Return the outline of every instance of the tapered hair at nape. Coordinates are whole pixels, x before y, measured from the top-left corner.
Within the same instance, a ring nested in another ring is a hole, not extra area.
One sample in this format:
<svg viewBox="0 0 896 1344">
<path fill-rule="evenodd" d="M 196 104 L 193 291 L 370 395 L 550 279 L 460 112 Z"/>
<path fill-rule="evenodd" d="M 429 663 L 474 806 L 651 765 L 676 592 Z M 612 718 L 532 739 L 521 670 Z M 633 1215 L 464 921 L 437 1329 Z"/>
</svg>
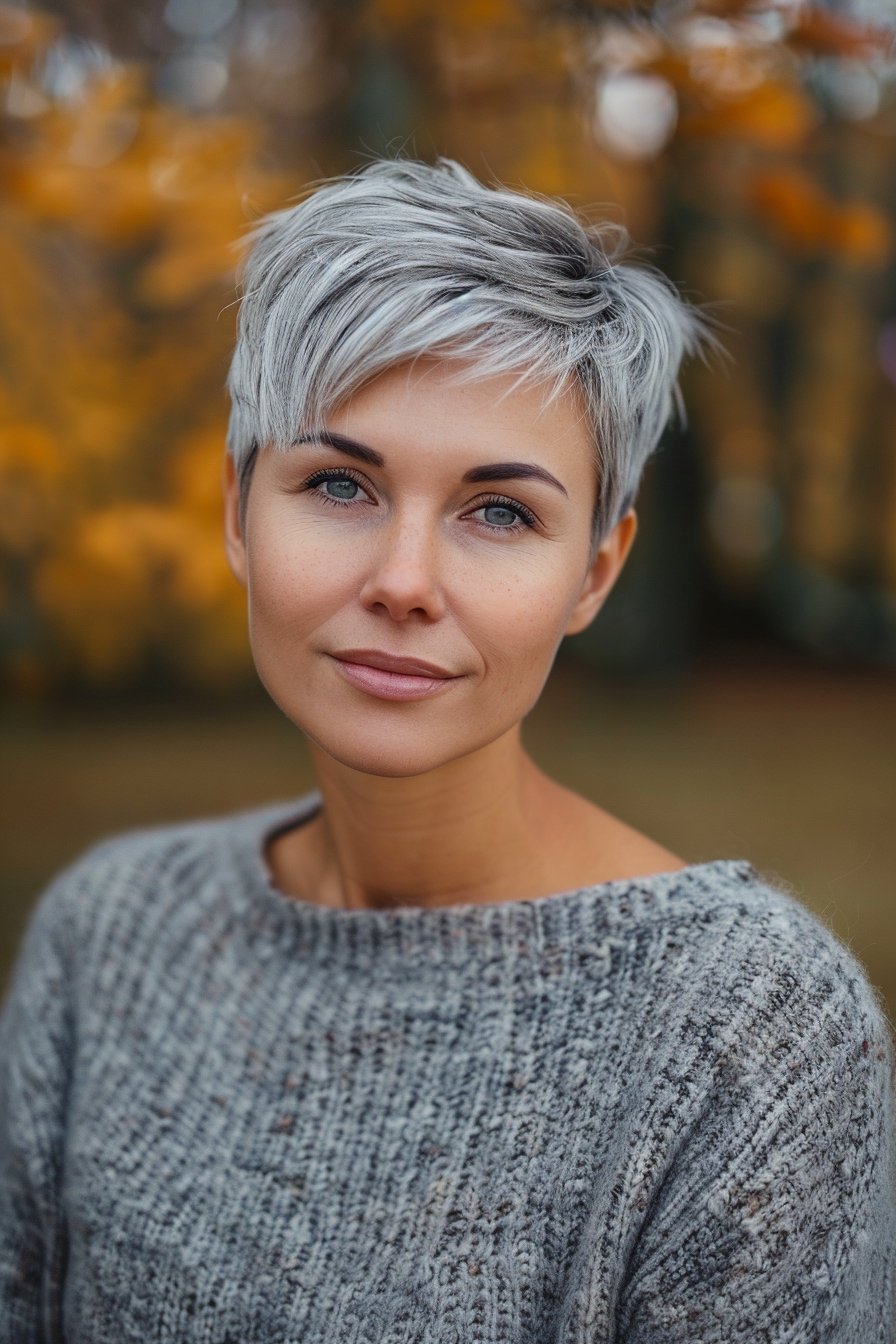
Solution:
<svg viewBox="0 0 896 1344">
<path fill-rule="evenodd" d="M 600 482 L 595 524 L 597 537 L 605 535 L 634 501 L 642 472 L 678 402 L 677 379 L 681 360 L 707 340 L 707 322 L 659 271 L 621 262 L 628 239 L 619 225 L 587 223 L 562 202 L 483 184 L 456 162 L 442 159 L 434 165 L 401 159 L 373 161 L 355 173 L 325 181 L 297 205 L 266 216 L 255 228 L 244 269 L 237 343 L 228 379 L 232 407 L 227 445 L 246 490 L 259 444 L 286 449 L 301 435 L 323 428 L 328 414 L 377 374 L 414 358 L 436 355 L 463 361 L 462 376 L 472 378 L 511 373 L 543 384 L 552 396 L 578 382 L 593 436 Z"/>
</svg>

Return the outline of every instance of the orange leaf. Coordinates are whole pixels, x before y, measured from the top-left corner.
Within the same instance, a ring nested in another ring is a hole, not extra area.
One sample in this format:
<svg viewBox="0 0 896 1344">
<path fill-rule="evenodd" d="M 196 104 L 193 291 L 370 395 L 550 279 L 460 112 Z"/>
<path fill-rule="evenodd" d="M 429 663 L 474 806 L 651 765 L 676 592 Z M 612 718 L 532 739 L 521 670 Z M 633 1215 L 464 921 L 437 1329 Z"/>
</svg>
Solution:
<svg viewBox="0 0 896 1344">
<path fill-rule="evenodd" d="M 782 168 L 761 173 L 754 179 L 750 193 L 756 210 L 778 233 L 784 241 L 799 251 L 810 253 L 830 253 L 859 264 L 878 266 L 885 264 L 892 254 L 893 244 L 892 226 L 882 213 L 869 203 L 842 204 L 829 197 L 818 183 L 800 168 Z"/>
<path fill-rule="evenodd" d="M 706 111 L 685 113 L 680 120 L 680 134 L 684 136 L 736 138 L 764 148 L 779 150 L 795 149 L 801 145 L 817 123 L 817 115 L 809 98 L 799 89 L 781 82 L 768 82 L 761 84 L 740 97 L 718 101 Z"/>
</svg>

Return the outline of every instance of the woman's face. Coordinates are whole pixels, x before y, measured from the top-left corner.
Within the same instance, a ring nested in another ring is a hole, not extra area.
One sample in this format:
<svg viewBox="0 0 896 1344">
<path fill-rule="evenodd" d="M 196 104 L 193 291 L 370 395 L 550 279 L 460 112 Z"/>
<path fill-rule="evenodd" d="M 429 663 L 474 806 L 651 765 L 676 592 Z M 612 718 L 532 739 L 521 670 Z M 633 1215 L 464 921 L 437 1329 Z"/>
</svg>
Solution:
<svg viewBox="0 0 896 1344">
<path fill-rule="evenodd" d="M 299 443 L 288 451 L 262 450 L 255 465 L 242 536 L 238 524 L 238 490 L 231 471 L 228 482 L 227 541 L 230 565 L 248 589 L 250 636 L 259 675 L 278 706 L 328 755 L 358 771 L 389 777 L 419 775 L 486 746 L 516 726 L 538 699 L 561 638 L 588 625 L 621 569 L 635 528 L 631 514 L 592 557 L 592 529 L 597 479 L 590 433 L 577 398 L 572 393 L 547 404 L 542 387 L 515 387 L 511 376 L 464 382 L 455 363 L 430 359 L 392 369 L 371 382 L 329 417 L 326 435 Z"/>
</svg>

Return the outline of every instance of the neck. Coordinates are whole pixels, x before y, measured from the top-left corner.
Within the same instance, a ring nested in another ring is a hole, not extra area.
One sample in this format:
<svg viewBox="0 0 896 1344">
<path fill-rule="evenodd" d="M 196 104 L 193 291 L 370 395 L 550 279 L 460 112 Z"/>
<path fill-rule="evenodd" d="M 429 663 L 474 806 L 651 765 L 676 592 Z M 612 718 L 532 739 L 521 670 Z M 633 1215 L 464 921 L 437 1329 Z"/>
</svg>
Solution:
<svg viewBox="0 0 896 1344">
<path fill-rule="evenodd" d="M 283 837 L 271 859 L 277 879 L 295 893 L 328 905 L 356 908 L 446 904 L 503 899 L 550 880 L 539 872 L 544 863 L 543 822 L 554 786 L 533 764 L 522 748 L 518 726 L 487 747 L 424 775 L 410 778 L 386 778 L 357 773 L 312 747 L 325 808 L 315 822 Z"/>
</svg>

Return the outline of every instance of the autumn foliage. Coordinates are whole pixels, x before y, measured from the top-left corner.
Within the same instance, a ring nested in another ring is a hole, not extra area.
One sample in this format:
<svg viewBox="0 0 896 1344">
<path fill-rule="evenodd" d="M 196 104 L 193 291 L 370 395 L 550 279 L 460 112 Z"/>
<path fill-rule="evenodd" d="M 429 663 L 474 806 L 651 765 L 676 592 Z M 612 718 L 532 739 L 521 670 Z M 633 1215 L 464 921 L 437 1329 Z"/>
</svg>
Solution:
<svg viewBox="0 0 896 1344">
<path fill-rule="evenodd" d="M 54 36 L 49 22 L 14 11 L 0 16 L 3 51 L 19 115 L 6 117 L 0 155 L 0 268 L 5 279 L 0 291 L 0 540 L 5 557 L 7 664 L 14 681 L 30 684 L 73 674 L 104 680 L 131 676 L 150 660 L 175 672 L 216 682 L 239 673 L 246 661 L 243 600 L 225 566 L 220 543 L 219 480 L 226 412 L 223 384 L 232 336 L 236 247 L 251 217 L 284 197 L 285 184 L 258 169 L 259 131 L 244 119 L 193 116 L 154 101 L 141 69 L 116 64 L 93 74 L 75 99 L 51 102 L 23 82 L 38 49 Z"/>
<path fill-rule="evenodd" d="M 5 90 L 0 137 L 0 550 L 3 565 L 0 655 L 10 684 L 37 689 L 65 680 L 126 681 L 155 668 L 180 679 L 227 685 L 248 668 L 243 596 L 226 569 L 220 543 L 219 477 L 227 412 L 223 386 L 233 333 L 239 244 L 252 220 L 301 188 L 302 174 L 269 167 L 266 126 L 241 108 L 197 113 L 158 98 L 146 67 L 109 59 L 84 72 L 78 86 L 60 95 L 39 79 L 42 60 L 64 36 L 51 17 L 0 8 L 0 76 Z M 826 118 L 804 77 L 807 59 L 872 60 L 889 49 L 890 34 L 819 9 L 693 2 L 670 21 L 626 9 L 502 0 L 369 0 L 328 28 L 328 43 L 352 70 L 363 50 L 389 50 L 416 91 L 415 147 L 454 154 L 480 172 L 587 203 L 612 201 L 640 242 L 661 241 L 671 203 L 693 219 L 695 283 L 711 298 L 743 287 L 747 330 L 739 374 L 726 395 L 736 424 L 725 422 L 724 397 L 699 378 L 692 388 L 711 481 L 748 483 L 742 501 L 781 491 L 780 459 L 800 437 L 772 424 L 749 344 L 773 314 L 744 276 L 780 277 L 782 267 L 826 266 L 813 311 L 836 323 L 842 302 L 859 314 L 856 285 L 888 266 L 894 246 L 890 218 L 865 192 L 833 192 L 813 155 Z M 795 488 L 791 537 L 816 535 Z M 886 540 L 875 564 L 896 584 L 896 503 L 891 562 Z M 846 551 L 820 547 L 812 560 L 836 568 Z M 858 406 L 865 375 L 858 371 L 843 396 Z M 331 104 L 326 104 L 322 134 L 338 138 Z M 639 106 L 667 119 L 641 125 Z M 804 448 L 792 448 L 793 461 L 812 463 Z"/>
</svg>

